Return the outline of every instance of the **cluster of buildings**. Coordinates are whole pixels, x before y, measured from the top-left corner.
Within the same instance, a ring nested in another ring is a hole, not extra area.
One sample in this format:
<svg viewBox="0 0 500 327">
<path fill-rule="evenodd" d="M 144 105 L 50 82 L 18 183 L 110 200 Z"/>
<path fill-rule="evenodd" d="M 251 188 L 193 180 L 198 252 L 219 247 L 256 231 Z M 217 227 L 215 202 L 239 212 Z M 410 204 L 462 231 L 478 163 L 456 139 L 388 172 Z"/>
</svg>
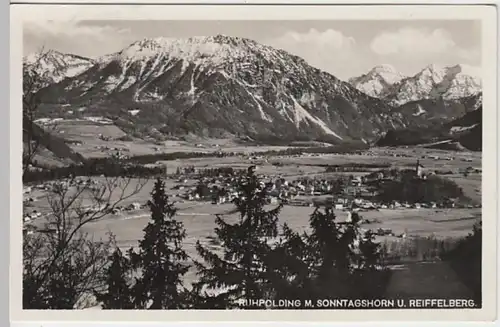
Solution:
<svg viewBox="0 0 500 327">
<path fill-rule="evenodd" d="M 91 189 L 95 189 L 99 187 L 100 183 L 97 180 L 89 178 L 67 178 L 53 181 L 49 181 L 39 184 L 32 186 L 28 186 L 23 188 L 23 194 L 26 195 L 32 194 L 33 190 L 50 191 L 54 190 L 57 187 L 64 187 L 64 188 L 80 186 L 87 186 Z"/>
<path fill-rule="evenodd" d="M 458 204 L 452 199 L 440 202 L 418 203 L 403 203 L 395 200 L 390 203 L 379 203 L 377 196 L 379 191 L 377 185 L 397 179 L 401 172 L 394 169 L 376 172 L 361 176 L 348 176 L 340 178 L 299 178 L 292 180 L 288 180 L 283 177 L 275 177 L 262 175 L 258 176 L 260 180 L 260 188 L 267 190 L 268 203 L 273 204 L 282 203 L 297 206 L 325 206 L 332 207 L 338 210 L 364 210 L 418 208 L 454 208 Z M 174 195 L 189 201 L 210 201 L 214 204 L 221 204 L 230 202 L 238 196 L 236 176 L 202 177 L 196 185 L 189 184 L 187 179 L 179 179 L 173 189 L 180 192 Z M 417 161 L 413 170 L 414 178 L 425 180 L 429 174 L 425 172 L 424 167 Z"/>
<path fill-rule="evenodd" d="M 269 204 L 274 204 L 279 202 L 283 202 L 293 205 L 314 205 L 314 203 L 300 198 L 305 198 L 329 196 L 332 199 L 336 198 L 336 207 L 345 206 L 346 201 L 340 196 L 351 188 L 362 188 L 362 178 L 329 179 L 311 178 L 303 178 L 295 179 L 290 181 L 282 177 L 272 178 L 265 176 L 260 176 L 260 188 L 266 190 Z M 189 201 L 211 201 L 215 204 L 221 204 L 230 202 L 236 197 L 238 197 L 237 184 L 238 179 L 233 176 L 220 176 L 211 178 L 203 178 L 195 185 L 189 185 L 187 179 L 179 179 L 173 189 L 180 192 L 175 195 Z M 362 204 L 369 203 L 365 200 L 361 200 Z"/>
</svg>

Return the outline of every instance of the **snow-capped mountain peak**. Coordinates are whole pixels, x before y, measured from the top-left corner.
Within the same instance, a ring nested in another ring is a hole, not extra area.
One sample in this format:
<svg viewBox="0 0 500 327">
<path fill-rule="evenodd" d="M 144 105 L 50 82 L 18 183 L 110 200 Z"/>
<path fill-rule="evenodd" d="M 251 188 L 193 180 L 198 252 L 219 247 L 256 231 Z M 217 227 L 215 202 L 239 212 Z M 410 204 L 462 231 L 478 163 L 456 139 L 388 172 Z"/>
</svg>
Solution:
<svg viewBox="0 0 500 327">
<path fill-rule="evenodd" d="M 412 77 L 402 80 L 394 89 L 392 94 L 388 96 L 393 105 L 400 105 L 408 102 L 426 99 L 439 99 L 450 100 L 468 97 L 481 92 L 481 87 L 480 70 L 471 66 L 463 65 L 456 65 L 450 66 L 431 64 Z"/>
<path fill-rule="evenodd" d="M 393 66 L 386 64 L 381 64 L 383 65 L 378 65 L 373 68 L 366 74 L 350 79 L 349 82 L 359 90 L 373 97 L 383 97 L 390 89 L 393 85 L 401 81 L 405 76 L 396 70 Z"/>
<path fill-rule="evenodd" d="M 429 64 L 416 74 L 410 77 L 405 77 L 396 70 L 390 65 L 379 65 L 374 67 L 367 74 L 348 80 L 351 84 L 361 91 L 371 96 L 389 100 L 392 105 L 397 106 L 410 102 L 426 99 L 435 99 L 439 98 L 447 100 L 452 100 L 471 96 L 481 92 L 481 72 L 479 68 L 467 65 L 460 64 L 449 66 L 437 64 Z"/>
<path fill-rule="evenodd" d="M 30 68 L 47 77 L 51 83 L 54 82 L 58 82 L 67 77 L 73 77 L 78 75 L 94 65 L 94 60 L 71 54 L 68 54 L 53 50 L 49 50 L 41 52 L 29 54 L 23 58 L 23 66 L 26 68 Z"/>
<path fill-rule="evenodd" d="M 124 62 L 142 60 L 148 60 L 152 58 L 156 58 L 160 61 L 175 59 L 181 59 L 187 62 L 193 62 L 199 64 L 209 61 L 211 66 L 215 66 L 225 64 L 248 56 L 254 53 L 259 52 L 265 55 L 271 53 L 267 46 L 259 44 L 254 41 L 242 38 L 230 37 L 223 35 L 217 35 L 215 36 L 198 36 L 187 38 L 179 38 L 165 37 L 147 38 L 133 43 L 119 52 L 99 58 L 99 62 L 104 63 L 115 60 L 119 60 Z"/>
</svg>

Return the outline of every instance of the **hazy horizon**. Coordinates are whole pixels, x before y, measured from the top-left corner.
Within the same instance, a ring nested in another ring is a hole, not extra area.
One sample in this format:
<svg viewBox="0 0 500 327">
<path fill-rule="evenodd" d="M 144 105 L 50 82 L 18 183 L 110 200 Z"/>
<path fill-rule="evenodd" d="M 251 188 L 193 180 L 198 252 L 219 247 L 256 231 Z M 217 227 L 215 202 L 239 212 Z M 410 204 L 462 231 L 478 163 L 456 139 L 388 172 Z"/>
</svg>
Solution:
<svg viewBox="0 0 500 327">
<path fill-rule="evenodd" d="M 164 37 L 186 38 L 194 36 L 210 36 L 219 34 L 248 38 L 273 47 L 282 49 L 305 59 L 309 64 L 345 80 L 366 73 L 376 65 L 390 65 L 403 74 L 411 76 L 430 64 L 445 65 L 449 66 L 459 64 L 477 67 L 481 66 L 481 30 L 479 21 L 467 20 L 433 20 L 407 21 L 401 20 L 323 21 L 145 21 L 26 21 L 23 26 L 23 55 L 33 53 L 42 47 L 86 57 L 93 58 L 119 51 L 134 42 L 145 38 Z"/>
</svg>

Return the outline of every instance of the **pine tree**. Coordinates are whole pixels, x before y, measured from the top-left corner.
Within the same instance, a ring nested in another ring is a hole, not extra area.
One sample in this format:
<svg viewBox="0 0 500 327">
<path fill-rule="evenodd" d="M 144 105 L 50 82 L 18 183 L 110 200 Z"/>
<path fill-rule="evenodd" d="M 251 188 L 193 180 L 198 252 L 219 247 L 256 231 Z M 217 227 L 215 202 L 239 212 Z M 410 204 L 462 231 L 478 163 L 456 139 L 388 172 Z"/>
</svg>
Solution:
<svg viewBox="0 0 500 327">
<path fill-rule="evenodd" d="M 216 219 L 216 239 L 222 246 L 222 257 L 209 250 L 197 242 L 196 247 L 198 253 L 206 263 L 195 262 L 201 279 L 195 286 L 197 293 L 196 308 L 224 308 L 239 307 L 239 299 L 260 299 L 265 298 L 267 280 L 264 259 L 271 250 L 268 241 L 277 236 L 278 230 L 277 223 L 281 205 L 271 210 L 266 211 L 264 207 L 266 203 L 267 193 L 266 189 L 261 187 L 257 178 L 254 174 L 253 170 L 249 170 L 247 175 L 242 177 L 239 182 L 239 195 L 233 202 L 239 215 L 239 219 L 234 225 L 227 222 L 219 216 Z M 219 295 L 209 295 L 206 290 L 218 290 Z"/>
<path fill-rule="evenodd" d="M 101 294 L 96 294 L 97 301 L 101 302 L 104 309 L 132 309 L 134 308 L 131 290 L 127 280 L 130 272 L 130 261 L 123 255 L 121 251 L 117 248 L 110 257 L 111 263 L 107 270 L 107 275 L 106 279 L 107 289 L 105 293 Z"/>
<path fill-rule="evenodd" d="M 392 274 L 388 268 L 381 266 L 381 261 L 382 247 L 380 243 L 375 242 L 375 235 L 370 229 L 364 233 L 362 238 L 360 238 L 357 256 L 358 261 L 353 273 L 353 284 L 356 285 L 355 292 L 355 296 L 359 298 L 365 298 L 369 299 L 380 298 L 385 294 L 387 285 Z"/>
<path fill-rule="evenodd" d="M 337 222 L 333 211 L 328 208 L 323 212 L 316 208 L 310 218 L 310 225 L 311 233 L 304 233 L 300 235 L 285 226 L 282 240 L 273 250 L 266 263 L 270 269 L 270 283 L 275 291 L 274 296 L 278 298 L 287 298 L 307 300 L 312 300 L 337 298 L 354 299 L 367 298 L 375 296 L 382 297 L 390 275 L 387 271 L 378 267 L 380 245 L 374 242 L 372 234 L 368 232 L 362 237 L 359 226 L 360 218 L 356 213 L 352 213 L 352 221 L 341 223 Z"/>
<path fill-rule="evenodd" d="M 144 237 L 139 244 L 139 252 L 129 251 L 133 267 L 139 270 L 141 276 L 136 278 L 136 282 L 132 291 L 136 308 L 157 309 L 180 309 L 186 306 L 185 292 L 182 280 L 190 267 L 184 262 L 189 258 L 182 246 L 182 242 L 187 235 L 182 223 L 175 220 L 176 209 L 168 201 L 168 197 L 165 193 L 164 181 L 157 179 L 152 192 L 152 201 L 148 202 L 151 213 L 151 220 L 144 230 Z"/>
</svg>

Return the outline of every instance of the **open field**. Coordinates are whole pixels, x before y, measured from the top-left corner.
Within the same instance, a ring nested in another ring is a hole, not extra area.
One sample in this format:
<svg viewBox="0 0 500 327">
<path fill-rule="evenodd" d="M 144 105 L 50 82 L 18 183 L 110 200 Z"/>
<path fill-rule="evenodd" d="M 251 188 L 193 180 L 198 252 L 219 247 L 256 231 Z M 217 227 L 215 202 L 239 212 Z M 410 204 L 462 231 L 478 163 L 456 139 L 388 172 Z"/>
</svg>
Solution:
<svg viewBox="0 0 500 327">
<path fill-rule="evenodd" d="M 87 158 L 101 158 L 109 155 L 109 151 L 101 150 L 100 147 L 107 147 L 111 149 L 117 148 L 125 150 L 128 155 L 133 156 L 148 155 L 162 153 L 185 152 L 243 152 L 261 152 L 273 150 L 279 151 L 289 148 L 285 146 L 245 146 L 228 139 L 206 139 L 194 138 L 190 140 L 147 141 L 132 137 L 115 125 L 97 120 L 67 119 L 62 119 L 48 122 L 41 121 L 48 130 L 69 141 L 81 143 L 82 144 L 70 144 L 71 148 Z"/>
<path fill-rule="evenodd" d="M 364 219 L 379 219 L 380 223 L 362 225 L 365 229 L 390 228 L 395 234 L 407 232 L 409 236 L 434 236 L 438 238 L 461 237 L 469 234 L 474 223 L 480 220 L 480 209 L 463 209 L 443 210 L 421 209 L 402 209 L 400 210 L 385 210 L 364 212 L 360 213 Z M 394 297 L 405 295 L 438 297 L 443 294 L 456 295 L 460 297 L 468 296 L 468 291 L 458 279 L 453 271 L 443 263 L 422 266 L 422 263 L 409 263 L 395 270 L 387 291 L 387 296 Z M 177 220 L 182 221 L 187 231 L 187 236 L 183 245 L 189 256 L 195 259 L 199 259 L 195 249 L 197 240 L 214 251 L 219 252 L 221 247 L 211 242 L 211 237 L 215 236 L 214 232 L 216 212 L 222 214 L 225 220 L 234 222 L 238 218 L 236 214 L 230 213 L 233 207 L 231 204 L 221 205 L 215 205 L 204 203 L 183 203 L 178 205 L 179 209 Z M 143 237 L 143 229 L 149 221 L 149 214 L 146 210 L 124 216 L 109 216 L 102 220 L 87 226 L 86 230 L 96 238 L 107 237 L 106 233 L 111 232 L 115 235 L 118 246 L 124 250 L 137 246 L 137 241 Z M 280 225 L 287 223 L 290 227 L 299 232 L 308 230 L 308 219 L 314 208 L 285 206 L 280 216 Z M 196 279 L 196 272 L 193 267 L 184 278 L 187 285 Z M 387 236 L 388 237 L 377 237 L 377 241 L 401 242 L 405 240 Z M 347 213 L 342 211 L 335 211 L 339 221 L 345 220 Z M 448 293 L 443 290 L 452 290 L 452 294 Z"/>
<path fill-rule="evenodd" d="M 481 218 L 480 209 L 451 209 L 447 210 L 423 209 L 403 209 L 397 210 L 384 209 L 377 211 L 361 212 L 362 218 L 371 220 L 376 219 L 381 223 L 362 225 L 365 229 L 391 228 L 395 234 L 407 232 L 409 236 L 416 236 L 457 237 L 467 235 L 472 229 L 473 224 Z M 214 234 L 215 222 L 214 224 L 215 214 L 221 214 L 229 221 L 235 221 L 237 218 L 236 214 L 229 214 L 234 207 L 232 204 L 214 205 L 207 203 L 191 203 L 187 202 L 178 204 L 179 219 L 186 227 L 188 237 L 186 241 L 188 248 L 194 245 L 196 240 L 202 241 Z M 146 211 L 141 211 L 121 216 L 109 216 L 87 227 L 89 232 L 98 237 L 104 237 L 109 230 L 115 234 L 120 245 L 126 247 L 134 246 L 143 234 L 142 230 L 148 222 L 150 214 Z M 280 224 L 286 223 L 295 230 L 304 231 L 308 229 L 308 219 L 314 208 L 304 207 L 285 206 L 280 215 Z M 340 221 L 344 221 L 348 214 L 343 211 L 334 211 Z"/>
</svg>

